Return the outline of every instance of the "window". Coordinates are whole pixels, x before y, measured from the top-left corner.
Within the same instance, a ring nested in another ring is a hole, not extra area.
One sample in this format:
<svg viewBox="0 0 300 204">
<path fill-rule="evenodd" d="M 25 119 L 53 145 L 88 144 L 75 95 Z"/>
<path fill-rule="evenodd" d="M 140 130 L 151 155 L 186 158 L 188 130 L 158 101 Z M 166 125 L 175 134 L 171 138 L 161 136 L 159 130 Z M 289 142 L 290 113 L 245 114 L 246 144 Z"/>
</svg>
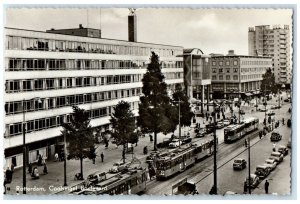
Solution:
<svg viewBox="0 0 300 204">
<path fill-rule="evenodd" d="M 230 65 L 230 61 L 226 61 L 226 65 L 229 66 Z"/>
<path fill-rule="evenodd" d="M 67 88 L 71 88 L 72 86 L 72 78 L 67 78 Z"/>
<path fill-rule="evenodd" d="M 219 73 L 223 73 L 223 68 L 220 68 L 219 71 Z"/>
<path fill-rule="evenodd" d="M 234 73 L 237 73 L 238 71 L 237 67 L 236 69 L 235 67 L 233 70 Z"/>
<path fill-rule="evenodd" d="M 226 75 L 226 80 L 230 80 L 230 75 Z"/>
<path fill-rule="evenodd" d="M 38 79 L 34 81 L 34 84 L 35 90 L 42 90 L 43 88 L 43 79 Z"/>
<path fill-rule="evenodd" d="M 237 60 L 234 60 L 233 64 L 236 66 L 237 64 L 238 66 L 238 64 Z"/>
<path fill-rule="evenodd" d="M 226 73 L 230 73 L 230 68 L 226 68 Z"/>
<path fill-rule="evenodd" d="M 233 80 L 238 80 L 238 76 L 236 75 L 234 75 L 233 78 Z"/>
<path fill-rule="evenodd" d="M 46 79 L 46 89 L 54 89 L 55 88 L 54 85 L 54 79 Z"/>
<path fill-rule="evenodd" d="M 79 77 L 77 78 L 76 79 L 76 87 L 81 87 L 82 85 L 82 79 L 83 78 Z"/>
<path fill-rule="evenodd" d="M 215 66 L 216 66 L 216 62 L 214 61 L 212 61 L 212 65 Z"/>
<path fill-rule="evenodd" d="M 223 75 L 219 75 L 219 80 L 223 80 Z"/>
<path fill-rule="evenodd" d="M 216 69 L 214 67 L 212 70 L 212 73 L 216 73 Z"/>
<path fill-rule="evenodd" d="M 222 66 L 223 65 L 223 61 L 219 61 L 219 66 Z"/>
</svg>

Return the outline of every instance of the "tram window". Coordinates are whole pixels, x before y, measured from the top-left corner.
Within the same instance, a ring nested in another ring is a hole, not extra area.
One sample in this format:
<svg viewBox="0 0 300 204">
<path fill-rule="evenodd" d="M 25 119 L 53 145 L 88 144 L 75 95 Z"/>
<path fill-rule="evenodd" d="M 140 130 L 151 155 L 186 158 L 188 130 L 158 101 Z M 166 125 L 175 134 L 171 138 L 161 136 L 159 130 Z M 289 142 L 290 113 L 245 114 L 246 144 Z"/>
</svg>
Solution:
<svg viewBox="0 0 300 204">
<path fill-rule="evenodd" d="M 137 178 L 136 177 L 130 180 L 131 187 L 132 186 L 136 186 L 137 184 Z"/>
</svg>

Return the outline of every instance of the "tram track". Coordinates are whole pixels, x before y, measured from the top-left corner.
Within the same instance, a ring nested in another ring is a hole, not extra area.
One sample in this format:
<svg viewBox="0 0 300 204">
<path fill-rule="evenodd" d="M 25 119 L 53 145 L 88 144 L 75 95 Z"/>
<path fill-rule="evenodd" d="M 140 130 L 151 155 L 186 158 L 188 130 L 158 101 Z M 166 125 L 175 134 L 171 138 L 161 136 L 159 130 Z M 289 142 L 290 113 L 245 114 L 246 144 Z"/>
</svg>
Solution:
<svg viewBox="0 0 300 204">
<path fill-rule="evenodd" d="M 185 178 L 189 180 L 194 179 L 198 176 L 198 174 L 209 171 L 210 173 L 205 174 L 202 178 L 196 181 L 194 181 L 196 184 L 199 183 L 213 173 L 213 171 L 211 168 L 213 164 L 213 155 L 211 155 L 211 156 L 199 162 L 198 162 L 191 167 L 180 173 L 164 181 L 158 181 L 154 180 L 147 183 L 147 189 L 149 190 L 146 190 L 145 194 L 154 195 L 160 194 L 160 195 L 164 192 L 166 192 L 166 189 L 171 190 L 170 186 L 175 183 L 179 180 Z M 218 145 L 217 159 L 217 163 L 218 162 L 222 161 L 225 157 L 227 157 L 229 153 L 243 146 L 244 142 L 244 137 L 231 144 L 222 143 Z M 245 136 L 245 137 L 249 137 L 251 140 L 254 138 L 258 135 L 259 130 L 257 130 Z M 220 168 L 227 163 L 231 161 L 234 157 L 217 167 Z M 241 152 L 235 156 L 235 157 L 241 154 L 245 151 L 245 150 Z M 256 144 L 256 143 L 251 145 L 251 146 Z"/>
</svg>

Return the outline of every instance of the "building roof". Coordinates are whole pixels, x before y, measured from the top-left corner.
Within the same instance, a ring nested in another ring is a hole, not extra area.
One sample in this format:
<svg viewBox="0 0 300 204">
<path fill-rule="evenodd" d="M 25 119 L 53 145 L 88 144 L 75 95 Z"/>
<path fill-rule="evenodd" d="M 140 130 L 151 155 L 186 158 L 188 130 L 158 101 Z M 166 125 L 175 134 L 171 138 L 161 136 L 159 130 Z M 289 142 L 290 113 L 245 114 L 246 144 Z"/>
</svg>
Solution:
<svg viewBox="0 0 300 204">
<path fill-rule="evenodd" d="M 259 58 L 272 59 L 272 57 L 264 56 L 258 56 L 242 55 L 223 55 L 221 56 L 211 56 L 211 58 Z"/>
</svg>

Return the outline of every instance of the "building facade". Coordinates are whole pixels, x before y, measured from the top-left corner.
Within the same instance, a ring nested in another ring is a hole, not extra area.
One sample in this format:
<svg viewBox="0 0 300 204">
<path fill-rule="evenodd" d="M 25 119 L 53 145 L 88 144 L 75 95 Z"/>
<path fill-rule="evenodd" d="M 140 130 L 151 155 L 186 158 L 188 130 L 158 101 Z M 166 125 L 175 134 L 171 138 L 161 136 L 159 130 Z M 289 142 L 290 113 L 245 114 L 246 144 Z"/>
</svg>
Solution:
<svg viewBox="0 0 300 204">
<path fill-rule="evenodd" d="M 191 48 L 193 49 L 184 49 L 183 57 L 184 67 L 184 83 L 186 88 L 187 94 L 187 95 L 191 100 L 194 99 L 200 100 L 203 102 L 206 97 L 207 99 L 208 95 L 204 93 L 208 93 L 209 87 L 211 84 L 211 73 L 209 64 L 209 60 L 210 56 L 209 55 L 205 55 L 201 50 L 196 48 Z M 201 111 L 203 114 L 203 103 L 201 103 Z"/>
<path fill-rule="evenodd" d="M 216 55 L 218 56 L 211 55 L 210 65 L 211 69 L 212 77 L 211 84 L 211 91 L 213 94 L 213 98 L 220 98 L 231 99 L 239 97 L 245 97 L 254 95 L 259 93 L 262 77 L 266 70 L 272 67 L 272 60 L 270 57 L 254 56 L 235 55 L 231 50 L 228 55 L 224 56 Z"/>
<path fill-rule="evenodd" d="M 273 66 L 272 70 L 275 76 L 275 83 L 289 85 L 291 82 L 292 77 L 291 62 L 290 50 L 291 50 L 290 34 L 289 25 L 284 25 L 283 29 L 279 26 L 275 26 L 274 25 L 272 29 L 269 25 L 264 25 L 260 26 L 250 27 L 248 33 L 248 54 L 251 55 L 267 56 L 272 57 L 273 61 Z"/>
<path fill-rule="evenodd" d="M 143 75 L 146 70 L 152 50 L 159 54 L 165 79 L 169 89 L 174 89 L 176 84 L 183 84 L 183 60 L 176 55 L 182 55 L 184 49 L 179 46 L 173 46 L 99 38 L 99 37 L 87 37 L 46 32 L 9 28 L 5 28 L 5 50 L 4 54 L 5 76 L 5 115 L 4 122 L 5 126 L 4 141 L 5 156 L 7 164 L 13 163 L 16 167 L 23 166 L 22 156 L 23 148 L 22 125 L 25 124 L 25 134 L 27 149 L 27 161 L 32 162 L 36 161 L 38 153 L 48 158 L 55 154 L 55 149 L 62 140 L 61 133 L 61 123 L 70 121 L 70 115 L 73 111 L 71 106 L 76 105 L 88 111 L 91 119 L 90 125 L 99 128 L 95 135 L 99 134 L 109 127 L 109 119 L 115 105 L 122 100 L 129 102 L 133 111 L 137 116 L 139 99 L 141 92 Z"/>
</svg>

